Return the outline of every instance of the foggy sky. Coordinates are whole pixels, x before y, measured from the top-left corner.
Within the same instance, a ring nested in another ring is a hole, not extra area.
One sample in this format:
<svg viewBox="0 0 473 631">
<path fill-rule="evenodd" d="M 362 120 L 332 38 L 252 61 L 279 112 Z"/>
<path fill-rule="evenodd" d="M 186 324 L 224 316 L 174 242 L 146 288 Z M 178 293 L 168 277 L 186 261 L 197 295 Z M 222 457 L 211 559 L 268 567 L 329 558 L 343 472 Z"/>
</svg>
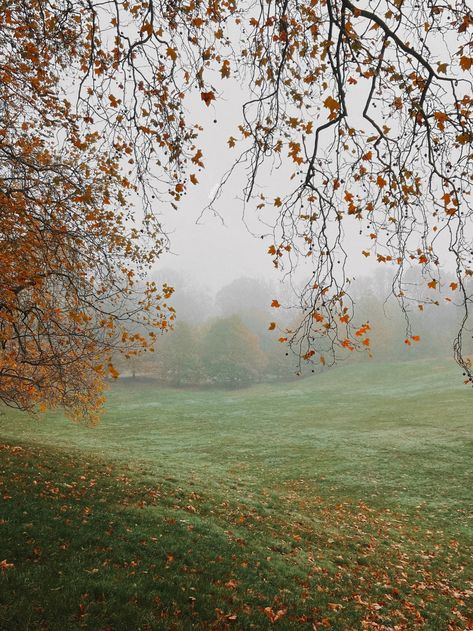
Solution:
<svg viewBox="0 0 473 631">
<path fill-rule="evenodd" d="M 194 169 L 199 180 L 198 186 L 189 185 L 187 196 L 182 199 L 176 210 L 163 206 L 163 222 L 171 243 L 171 252 L 163 255 L 155 267 L 156 272 L 170 268 L 214 292 L 238 277 L 246 276 L 265 279 L 274 283 L 282 282 L 283 274 L 274 268 L 271 256 L 266 252 L 271 242 L 268 227 L 260 223 L 254 211 L 257 202 L 247 206 L 244 224 L 242 192 L 245 181 L 244 173 L 241 169 L 226 185 L 223 195 L 215 205 L 221 217 L 217 217 L 210 211 L 202 212 L 213 195 L 220 180 L 238 155 L 238 148 L 230 149 L 226 143 L 230 136 L 240 136 L 237 127 L 242 121 L 241 108 L 246 95 L 235 84 L 227 81 L 228 88 L 219 98 L 216 103 L 207 108 L 204 103 L 195 98 L 189 99 L 189 120 L 194 119 L 205 128 L 197 144 L 204 152 L 205 170 Z M 363 257 L 360 251 L 368 244 L 359 238 L 359 222 L 349 217 L 344 223 L 347 238 L 345 244 L 349 255 L 348 276 L 366 275 L 378 267 L 374 260 Z M 284 193 L 281 189 L 281 172 L 275 171 L 272 177 L 265 177 L 259 183 L 260 190 L 269 197 Z M 310 264 L 302 265 L 299 276 L 302 280 L 305 272 L 310 273 Z"/>
</svg>

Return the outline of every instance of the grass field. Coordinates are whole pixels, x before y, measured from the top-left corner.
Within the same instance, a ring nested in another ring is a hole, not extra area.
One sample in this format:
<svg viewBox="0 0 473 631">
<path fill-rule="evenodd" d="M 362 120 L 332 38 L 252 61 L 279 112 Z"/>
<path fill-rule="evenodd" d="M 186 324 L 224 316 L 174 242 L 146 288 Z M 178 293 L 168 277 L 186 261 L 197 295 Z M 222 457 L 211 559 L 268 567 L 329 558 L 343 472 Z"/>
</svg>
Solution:
<svg viewBox="0 0 473 631">
<path fill-rule="evenodd" d="M 473 390 L 466 388 L 456 367 L 449 363 L 414 362 L 394 365 L 373 364 L 339 368 L 317 377 L 289 384 L 263 385 L 240 391 L 184 391 L 159 389 L 152 383 L 126 381 L 113 387 L 102 423 L 95 429 L 72 425 L 55 413 L 33 420 L 10 410 L 0 416 L 0 630 L 45 630 L 232 629 L 443 630 L 473 629 Z"/>
</svg>

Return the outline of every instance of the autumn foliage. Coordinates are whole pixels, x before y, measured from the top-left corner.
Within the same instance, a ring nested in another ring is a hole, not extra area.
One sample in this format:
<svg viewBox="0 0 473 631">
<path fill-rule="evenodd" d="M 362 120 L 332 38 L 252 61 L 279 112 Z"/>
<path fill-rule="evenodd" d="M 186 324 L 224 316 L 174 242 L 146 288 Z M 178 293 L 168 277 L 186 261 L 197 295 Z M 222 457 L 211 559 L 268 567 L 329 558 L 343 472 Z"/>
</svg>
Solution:
<svg viewBox="0 0 473 631">
<path fill-rule="evenodd" d="M 125 353 L 132 354 L 151 346 L 156 336 L 156 328 L 166 328 L 172 312 L 166 316 L 165 299 L 170 297 L 172 289 L 164 286 L 162 295 L 154 283 L 138 288 L 136 280 L 142 270 L 153 262 L 161 249 L 161 235 L 154 217 L 145 215 L 141 232 L 133 226 L 129 197 L 136 189 L 124 172 L 120 161 L 129 148 L 119 141 L 118 129 L 113 145 L 106 144 L 99 129 L 92 130 L 92 117 L 78 113 L 66 96 L 67 86 L 63 80 L 74 68 L 78 71 L 92 60 L 91 40 L 92 16 L 74 12 L 68 4 L 45 8 L 42 2 L 18 2 L 2 8 L 0 23 L 2 66 L 0 85 L 2 104 L 0 138 L 0 232 L 2 244 L 0 310 L 0 398 L 7 404 L 30 410 L 36 407 L 63 405 L 73 417 L 95 418 L 95 411 L 100 404 L 104 377 L 118 374 L 109 359 L 112 350 L 118 346 Z M 153 328 L 148 336 L 129 334 L 122 322 L 138 321 Z"/>
<path fill-rule="evenodd" d="M 174 206 L 198 183 L 199 169 L 205 168 L 205 151 L 199 144 L 200 123 L 185 116 L 191 93 L 203 108 L 215 107 L 228 81 L 244 82 L 248 97 L 241 124 L 227 142 L 248 177 L 245 199 L 275 227 L 267 250 L 277 268 L 292 271 L 301 260 L 311 260 L 313 272 L 300 296 L 301 325 L 281 336 L 304 358 L 322 361 L 318 341 L 324 337 L 324 354 L 331 362 L 340 350 L 368 348 L 368 322 L 358 322 L 351 299 L 346 230 L 360 232 L 362 256 L 397 268 L 392 290 L 407 318 L 406 339 L 415 339 L 409 325 L 409 312 L 415 302 L 404 279 L 410 266 L 420 266 L 434 305 L 441 282 L 441 264 L 449 261 L 456 271 L 455 300 L 465 314 L 453 349 L 469 380 L 473 375 L 463 350 L 472 296 L 467 279 L 473 275 L 471 205 L 473 122 L 471 31 L 473 20 L 467 1 L 418 3 L 390 0 L 376 5 L 345 0 L 282 0 L 259 6 L 246 2 L 205 0 L 126 1 L 0 1 L 0 182 L 0 237 L 2 241 L 0 313 L 0 398 L 8 404 L 31 410 L 37 405 L 63 405 L 75 416 L 87 415 L 100 404 L 103 378 L 117 374 L 108 357 L 117 349 L 129 354 L 152 347 L 157 330 L 166 329 L 174 316 L 165 305 L 173 290 L 139 281 L 168 244 L 157 211 L 166 200 Z M 255 185 L 276 165 L 282 170 L 271 196 L 263 195 Z M 152 335 L 131 333 L 130 321 Z"/>
<path fill-rule="evenodd" d="M 298 2 L 278 2 L 248 20 L 243 60 L 255 67 L 253 96 L 244 107 L 245 124 L 241 129 L 241 162 L 251 172 L 245 193 L 248 206 L 253 203 L 266 224 L 271 216 L 274 236 L 267 250 L 276 268 L 290 274 L 304 262 L 312 272 L 299 294 L 300 324 L 281 335 L 301 357 L 331 363 L 346 350 L 369 349 L 368 336 L 361 336 L 368 323 L 359 320 L 351 295 L 352 272 L 350 262 L 359 248 L 358 263 L 374 261 L 395 271 L 391 290 L 406 318 L 406 340 L 417 342 L 411 323 L 411 313 L 438 305 L 445 267 L 457 273 L 450 300 L 462 310 L 463 320 L 453 344 L 456 358 L 471 382 L 471 365 L 466 356 L 465 343 L 469 338 L 469 307 L 472 297 L 472 168 L 472 14 L 467 2 L 412 2 L 405 0 L 384 1 L 380 3 L 325 0 Z M 431 297 L 418 301 L 418 289 L 408 281 L 411 268 L 421 270 L 421 290 L 428 289 Z M 281 177 L 268 194 L 256 186 L 278 165 Z"/>
</svg>

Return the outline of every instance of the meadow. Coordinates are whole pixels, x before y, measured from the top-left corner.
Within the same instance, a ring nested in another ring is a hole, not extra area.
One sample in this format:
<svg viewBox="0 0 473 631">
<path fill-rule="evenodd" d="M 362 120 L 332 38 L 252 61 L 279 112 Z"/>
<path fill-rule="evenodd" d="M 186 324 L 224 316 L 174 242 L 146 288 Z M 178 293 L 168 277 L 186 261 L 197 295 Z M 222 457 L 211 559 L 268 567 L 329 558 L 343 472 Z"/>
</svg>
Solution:
<svg viewBox="0 0 473 631">
<path fill-rule="evenodd" d="M 419 361 L 394 364 L 370 363 L 343 367 L 287 384 L 260 385 L 239 391 L 161 389 L 152 380 L 121 380 L 111 388 L 103 420 L 95 429 L 69 423 L 58 411 L 33 418 L 5 409 L 0 417 L 0 629 L 55 631 L 86 629 L 107 631 L 225 629 L 446 630 L 473 629 L 473 389 L 465 387 L 454 363 Z"/>
</svg>

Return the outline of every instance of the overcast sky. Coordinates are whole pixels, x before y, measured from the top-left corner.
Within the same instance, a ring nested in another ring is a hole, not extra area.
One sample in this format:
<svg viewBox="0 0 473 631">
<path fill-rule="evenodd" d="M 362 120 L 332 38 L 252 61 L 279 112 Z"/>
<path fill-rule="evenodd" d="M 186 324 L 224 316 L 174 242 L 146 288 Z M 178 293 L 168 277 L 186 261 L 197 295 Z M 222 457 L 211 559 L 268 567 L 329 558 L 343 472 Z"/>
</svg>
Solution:
<svg viewBox="0 0 473 631">
<path fill-rule="evenodd" d="M 266 251 L 271 243 L 271 238 L 260 239 L 261 234 L 268 234 L 268 228 L 258 222 L 254 209 L 255 203 L 247 209 L 246 219 L 251 235 L 243 220 L 242 188 L 244 184 L 244 175 L 240 173 L 227 183 L 224 194 L 216 206 L 222 217 L 217 217 L 208 211 L 201 216 L 219 181 L 238 155 L 237 150 L 228 148 L 227 141 L 231 135 L 238 136 L 237 126 L 241 121 L 241 109 L 244 93 L 229 82 L 228 89 L 216 103 L 207 108 L 203 102 L 195 100 L 190 103 L 191 115 L 205 128 L 198 146 L 204 150 L 205 169 L 197 173 L 200 185 L 190 187 L 188 194 L 180 203 L 177 211 L 168 208 L 164 210 L 164 223 L 170 236 L 171 252 L 163 256 L 156 267 L 157 271 L 170 268 L 196 281 L 200 285 L 215 291 L 238 277 L 247 276 L 279 282 L 283 275 L 273 268 L 272 258 Z M 343 224 L 348 232 L 347 248 L 351 257 L 349 275 L 366 275 L 375 268 L 377 264 L 360 255 L 365 243 L 359 240 L 357 219 Z M 263 192 L 271 196 L 271 190 L 276 190 L 282 177 L 276 170 L 273 176 L 261 182 Z"/>
</svg>

